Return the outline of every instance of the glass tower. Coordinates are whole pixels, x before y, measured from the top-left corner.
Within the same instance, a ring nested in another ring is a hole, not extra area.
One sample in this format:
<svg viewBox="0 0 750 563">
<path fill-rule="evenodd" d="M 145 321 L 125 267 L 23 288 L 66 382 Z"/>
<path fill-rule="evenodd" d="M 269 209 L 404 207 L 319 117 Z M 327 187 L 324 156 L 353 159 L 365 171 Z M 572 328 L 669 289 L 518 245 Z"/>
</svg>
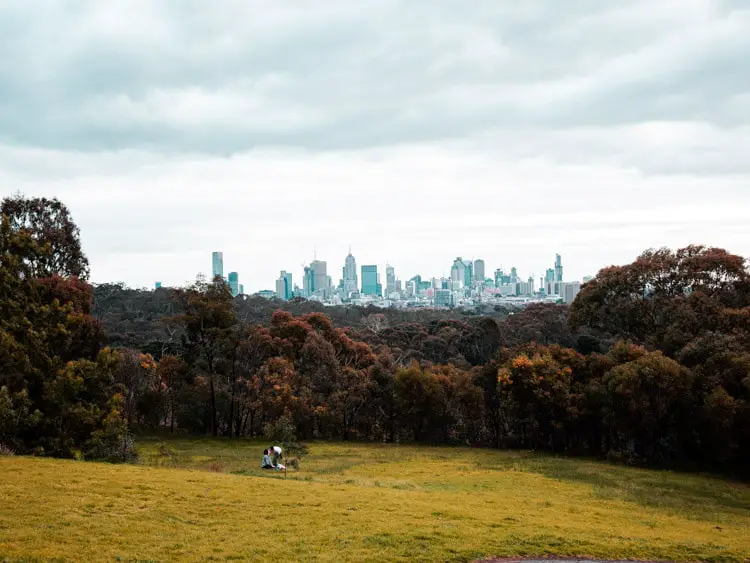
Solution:
<svg viewBox="0 0 750 563">
<path fill-rule="evenodd" d="M 212 257 L 212 280 L 218 276 L 222 278 L 224 277 L 223 258 L 223 252 L 213 252 Z"/>
</svg>

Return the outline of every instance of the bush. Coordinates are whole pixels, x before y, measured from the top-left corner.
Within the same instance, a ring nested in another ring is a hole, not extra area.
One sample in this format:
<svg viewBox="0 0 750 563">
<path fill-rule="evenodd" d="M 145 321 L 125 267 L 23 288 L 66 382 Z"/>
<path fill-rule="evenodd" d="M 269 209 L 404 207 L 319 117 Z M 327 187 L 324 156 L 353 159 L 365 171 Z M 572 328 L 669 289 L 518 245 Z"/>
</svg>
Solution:
<svg viewBox="0 0 750 563">
<path fill-rule="evenodd" d="M 15 451 L 10 447 L 4 444 L 0 443 L 0 457 L 10 457 L 15 455 Z"/>
<path fill-rule="evenodd" d="M 103 429 L 93 432 L 91 438 L 88 442 L 83 454 L 84 459 L 89 460 L 104 461 L 112 463 L 127 463 L 137 461 L 138 457 L 132 436 L 128 431 L 127 424 L 117 417 L 108 417 Z"/>
</svg>

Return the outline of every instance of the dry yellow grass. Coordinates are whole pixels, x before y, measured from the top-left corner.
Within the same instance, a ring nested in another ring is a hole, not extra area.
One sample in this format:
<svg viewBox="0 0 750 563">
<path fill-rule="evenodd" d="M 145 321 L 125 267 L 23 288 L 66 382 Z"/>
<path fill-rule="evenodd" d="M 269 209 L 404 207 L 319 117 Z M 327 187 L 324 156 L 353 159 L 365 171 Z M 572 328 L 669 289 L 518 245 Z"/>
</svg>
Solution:
<svg viewBox="0 0 750 563">
<path fill-rule="evenodd" d="M 141 441 L 142 459 L 140 467 L 28 458 L 0 458 L 0 559 L 129 560 L 176 560 L 465 561 L 488 555 L 584 555 L 601 557 L 673 560 L 747 560 L 750 556 L 750 491 L 747 487 L 707 477 L 622 468 L 594 462 L 484 450 L 339 444 L 314 444 L 300 471 L 285 478 L 257 470 L 263 443 L 216 440 Z"/>
</svg>

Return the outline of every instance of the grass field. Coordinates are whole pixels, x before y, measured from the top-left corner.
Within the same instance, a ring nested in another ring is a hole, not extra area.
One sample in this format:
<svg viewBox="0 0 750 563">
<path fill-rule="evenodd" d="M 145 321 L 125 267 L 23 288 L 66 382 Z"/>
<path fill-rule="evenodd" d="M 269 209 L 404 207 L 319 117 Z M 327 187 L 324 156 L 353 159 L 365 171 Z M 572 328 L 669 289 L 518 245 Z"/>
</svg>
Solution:
<svg viewBox="0 0 750 563">
<path fill-rule="evenodd" d="M 551 555 L 668 560 L 744 561 L 750 559 L 750 487 L 713 478 L 619 467 L 591 461 L 487 450 L 350 444 L 313 443 L 299 471 L 284 476 L 259 470 L 262 442 L 200 439 L 141 439 L 139 465 L 114 465 L 17 457 L 0 458 L 0 560 L 200 560 L 468 561 L 485 556 Z"/>
</svg>

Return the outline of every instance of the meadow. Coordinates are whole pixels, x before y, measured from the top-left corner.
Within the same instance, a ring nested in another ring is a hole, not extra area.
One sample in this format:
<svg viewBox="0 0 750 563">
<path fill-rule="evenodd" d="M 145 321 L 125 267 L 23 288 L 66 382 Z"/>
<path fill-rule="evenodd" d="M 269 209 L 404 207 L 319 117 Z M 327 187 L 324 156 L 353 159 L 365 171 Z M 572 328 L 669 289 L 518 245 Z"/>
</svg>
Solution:
<svg viewBox="0 0 750 563">
<path fill-rule="evenodd" d="M 630 468 L 593 461 L 529 453 L 462 448 L 372 444 L 313 443 L 299 470 L 283 475 L 258 468 L 264 443 L 250 440 L 148 438 L 137 441 L 141 459 L 134 466 L 23 457 L 0 457 L 0 560 L 164 561 L 169 560 L 469 561 L 492 556 L 585 556 L 613 559 L 696 561 L 746 561 L 750 556 L 750 486 L 708 476 Z"/>
</svg>

